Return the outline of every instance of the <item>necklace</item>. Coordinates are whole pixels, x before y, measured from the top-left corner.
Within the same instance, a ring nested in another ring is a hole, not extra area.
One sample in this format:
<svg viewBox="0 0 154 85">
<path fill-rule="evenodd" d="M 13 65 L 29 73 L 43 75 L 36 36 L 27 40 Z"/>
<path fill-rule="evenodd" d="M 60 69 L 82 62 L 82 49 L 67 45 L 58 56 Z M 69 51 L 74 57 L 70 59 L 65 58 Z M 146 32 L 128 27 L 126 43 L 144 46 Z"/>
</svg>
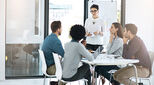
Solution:
<svg viewBox="0 0 154 85">
<path fill-rule="evenodd" d="M 93 21 L 92 23 L 94 24 L 97 23 Z"/>
</svg>

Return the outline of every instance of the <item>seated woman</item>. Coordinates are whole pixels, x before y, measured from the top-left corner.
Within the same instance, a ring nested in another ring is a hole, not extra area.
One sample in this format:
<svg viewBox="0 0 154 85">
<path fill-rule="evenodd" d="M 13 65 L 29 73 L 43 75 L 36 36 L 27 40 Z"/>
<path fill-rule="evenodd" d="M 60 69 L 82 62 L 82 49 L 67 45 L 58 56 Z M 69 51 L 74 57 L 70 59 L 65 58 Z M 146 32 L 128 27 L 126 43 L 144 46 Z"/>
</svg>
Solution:
<svg viewBox="0 0 154 85">
<path fill-rule="evenodd" d="M 83 26 L 79 25 L 75 25 L 73 26 L 72 26 L 70 31 L 70 35 L 72 38 L 72 40 L 70 42 L 66 43 L 64 49 L 65 47 L 65 51 L 63 63 L 63 72 L 62 79 L 66 81 L 73 81 L 78 80 L 84 78 L 88 80 L 88 85 L 91 85 L 91 77 L 90 66 L 87 64 L 83 63 L 83 65 L 79 67 L 78 67 L 80 62 L 82 58 L 83 57 L 87 58 L 90 61 L 94 59 L 92 54 L 87 50 L 83 44 L 79 42 L 85 35 L 86 34 L 85 29 Z"/>
<path fill-rule="evenodd" d="M 123 48 L 123 43 L 122 36 L 123 38 L 122 31 L 122 27 L 120 23 L 114 22 L 116 23 L 112 23 L 112 25 L 110 29 L 110 37 L 109 42 L 107 48 L 107 54 L 112 54 L 122 56 Z M 117 70 L 120 68 L 117 66 L 97 66 L 96 68 L 96 72 L 101 75 L 108 79 L 109 81 L 110 77 L 110 74 L 107 72 L 113 69 Z M 116 83 L 113 85 L 118 85 L 118 82 L 114 81 L 112 77 L 111 82 L 112 83 Z"/>
</svg>

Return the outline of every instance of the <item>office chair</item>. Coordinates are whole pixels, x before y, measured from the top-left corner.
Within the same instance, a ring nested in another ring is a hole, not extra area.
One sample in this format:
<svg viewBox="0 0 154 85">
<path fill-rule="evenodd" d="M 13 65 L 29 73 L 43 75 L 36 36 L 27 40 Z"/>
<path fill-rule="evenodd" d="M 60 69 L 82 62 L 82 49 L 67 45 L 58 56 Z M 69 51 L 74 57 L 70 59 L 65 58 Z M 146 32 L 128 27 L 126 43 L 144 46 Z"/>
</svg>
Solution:
<svg viewBox="0 0 154 85">
<path fill-rule="evenodd" d="M 56 78 L 60 81 L 64 83 L 70 83 L 71 84 L 73 82 L 75 81 L 67 81 L 62 80 L 62 69 L 59 55 L 55 53 L 53 53 L 54 61 L 55 61 L 56 71 L 55 75 L 49 75 L 46 73 L 47 67 L 45 60 L 44 54 L 42 50 L 39 50 L 40 57 L 42 62 L 42 71 L 45 76 L 44 75 L 44 80 L 43 85 L 45 85 L 46 76 L 47 77 L 52 78 Z M 82 80 L 85 81 L 86 85 L 87 85 L 87 80 L 85 79 L 81 79 L 79 80 L 75 80 L 78 81 Z M 59 85 L 60 82 L 58 82 L 58 85 Z M 80 83 L 79 81 L 79 85 L 80 85 Z"/>
<path fill-rule="evenodd" d="M 150 76 L 146 78 L 138 77 L 139 81 L 141 82 L 143 80 L 148 80 L 149 81 L 149 85 L 152 85 L 151 80 L 151 76 L 154 75 L 152 72 L 154 71 L 154 63 L 153 65 L 154 59 L 154 52 L 149 51 L 149 55 L 152 63 L 152 68 L 151 75 Z M 136 78 L 132 77 L 131 76 L 130 81 L 131 79 L 130 84 L 131 85 L 131 80 L 132 81 Z M 142 85 L 143 85 L 143 83 L 139 83 Z"/>
<path fill-rule="evenodd" d="M 56 73 L 55 74 L 58 80 L 64 83 L 70 83 L 70 84 L 75 81 L 66 81 L 62 80 L 62 69 L 59 55 L 55 53 L 53 53 L 53 55 L 55 63 L 56 69 Z M 82 80 L 85 81 L 86 85 L 87 85 L 87 80 L 85 79 L 81 79 L 79 80 L 75 80 L 79 82 L 79 85 L 80 85 L 80 82 L 78 81 Z M 59 83 L 60 83 L 60 82 L 59 81 Z"/>
<path fill-rule="evenodd" d="M 42 72 L 44 75 L 44 80 L 43 85 L 45 85 L 45 81 L 47 77 L 52 78 L 56 78 L 56 75 L 48 75 L 46 71 L 47 69 L 47 67 L 45 59 L 44 54 L 42 50 L 38 50 L 40 55 L 41 62 L 42 68 L 41 66 Z"/>
</svg>

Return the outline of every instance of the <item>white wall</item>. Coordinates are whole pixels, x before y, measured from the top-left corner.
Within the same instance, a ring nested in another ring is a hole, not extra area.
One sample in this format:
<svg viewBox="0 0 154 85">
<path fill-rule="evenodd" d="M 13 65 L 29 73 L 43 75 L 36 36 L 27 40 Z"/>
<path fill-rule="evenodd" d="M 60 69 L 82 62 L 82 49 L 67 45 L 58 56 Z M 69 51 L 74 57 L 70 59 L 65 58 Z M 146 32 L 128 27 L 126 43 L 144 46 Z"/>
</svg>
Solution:
<svg viewBox="0 0 154 85">
<path fill-rule="evenodd" d="M 140 36 L 144 41 L 146 45 L 148 50 L 153 51 L 154 51 L 154 36 L 153 38 L 154 34 L 154 8 L 153 10 L 154 6 L 154 0 L 126 0 L 126 23 L 133 23 L 137 25 L 138 29 L 138 36 Z"/>
<path fill-rule="evenodd" d="M 153 10 L 154 6 L 154 0 L 126 0 L 126 23 L 133 23 L 137 25 L 138 29 L 138 33 L 137 35 L 142 38 L 145 43 L 146 46 L 148 50 L 153 51 L 154 53 L 154 8 Z M 153 69 L 153 74 L 151 78 L 152 79 L 151 82 L 152 80 L 152 85 L 154 85 L 154 71 Z M 154 65 L 153 68 L 154 70 Z"/>
<path fill-rule="evenodd" d="M 0 0 L 0 80 L 4 80 L 5 78 L 5 0 Z"/>
</svg>

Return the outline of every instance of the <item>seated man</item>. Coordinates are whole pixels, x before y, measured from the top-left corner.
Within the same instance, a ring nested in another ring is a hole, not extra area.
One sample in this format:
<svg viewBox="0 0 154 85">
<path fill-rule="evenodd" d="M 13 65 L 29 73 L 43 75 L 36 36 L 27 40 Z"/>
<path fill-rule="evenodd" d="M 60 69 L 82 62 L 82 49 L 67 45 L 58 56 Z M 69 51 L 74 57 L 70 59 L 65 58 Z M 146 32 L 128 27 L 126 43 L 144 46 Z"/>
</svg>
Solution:
<svg viewBox="0 0 154 85">
<path fill-rule="evenodd" d="M 61 27 L 61 22 L 59 21 L 55 21 L 51 23 L 51 27 L 52 33 L 48 36 L 46 37 L 43 43 L 42 49 L 44 53 L 47 66 L 47 73 L 50 75 L 54 75 L 56 71 L 55 65 L 53 57 L 53 53 L 52 55 L 53 52 L 58 54 L 63 57 L 64 56 L 64 52 L 61 42 L 58 38 L 59 35 L 61 35 L 61 30 L 62 32 Z"/>
<path fill-rule="evenodd" d="M 86 49 L 84 45 L 79 42 L 85 35 L 86 31 L 85 33 L 85 28 L 83 26 L 79 25 L 75 25 L 71 27 L 70 34 L 72 38 L 73 39 L 69 42 L 65 44 L 65 53 L 63 63 L 63 73 L 62 71 L 63 75 L 62 76 L 63 80 L 68 81 L 73 81 L 78 80 L 84 78 L 88 80 L 88 85 L 91 85 L 91 77 L 90 66 L 87 64 L 83 63 L 83 65 L 79 67 L 78 67 L 80 62 L 83 57 L 87 58 L 89 60 L 93 60 L 93 57 L 91 53 Z"/>
<path fill-rule="evenodd" d="M 137 68 L 138 76 L 141 77 L 148 77 L 150 75 L 151 71 L 151 64 L 153 63 L 151 63 L 149 55 L 145 46 L 142 40 L 136 35 L 137 33 L 137 27 L 133 24 L 127 24 L 126 23 L 125 28 L 123 39 L 123 44 L 124 42 L 123 49 L 123 58 L 128 59 L 138 59 L 139 61 L 139 63 L 135 64 Z M 115 71 L 114 78 L 114 79 L 125 85 L 129 85 L 130 81 L 129 77 L 130 78 L 134 76 L 135 76 L 134 68 L 132 66 L 128 66 L 126 67 L 125 67 L 121 69 L 116 72 Z M 136 85 L 136 83 L 132 81 L 131 80 L 131 85 Z M 129 43 L 128 41 L 129 39 Z"/>
</svg>

